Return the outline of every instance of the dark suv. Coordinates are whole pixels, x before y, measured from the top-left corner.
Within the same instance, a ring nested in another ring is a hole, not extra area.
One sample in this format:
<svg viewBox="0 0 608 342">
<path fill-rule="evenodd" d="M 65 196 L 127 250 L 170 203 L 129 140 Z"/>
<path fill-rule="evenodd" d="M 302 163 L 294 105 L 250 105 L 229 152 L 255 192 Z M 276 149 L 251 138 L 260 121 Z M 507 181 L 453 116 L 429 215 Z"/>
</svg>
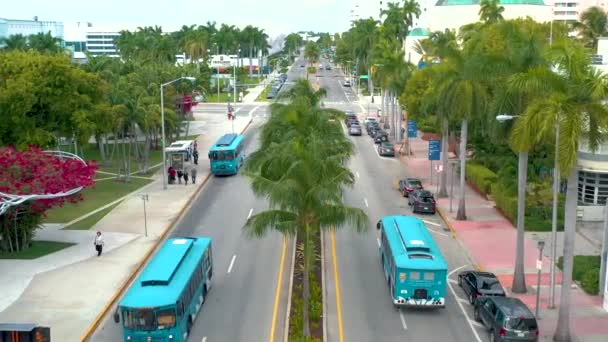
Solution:
<svg viewBox="0 0 608 342">
<path fill-rule="evenodd" d="M 412 208 L 413 213 L 424 213 L 435 214 L 436 210 L 436 203 L 434 198 L 431 192 L 423 189 L 417 189 L 412 192 L 408 197 L 408 203 Z"/>
<path fill-rule="evenodd" d="M 520 300 L 516 298 L 506 297 L 485 297 L 480 297 L 475 301 L 474 316 L 476 320 L 482 323 L 485 328 L 490 331 L 490 341 L 538 341 L 539 335 L 538 325 L 535 317 L 526 305 Z"/>
</svg>

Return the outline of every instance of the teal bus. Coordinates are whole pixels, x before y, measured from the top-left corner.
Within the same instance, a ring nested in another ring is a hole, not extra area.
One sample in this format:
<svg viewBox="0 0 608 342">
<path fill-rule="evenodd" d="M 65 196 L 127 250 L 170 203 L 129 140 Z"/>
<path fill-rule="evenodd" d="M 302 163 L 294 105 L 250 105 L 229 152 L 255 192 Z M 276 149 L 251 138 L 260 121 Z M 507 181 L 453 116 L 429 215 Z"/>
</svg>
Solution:
<svg viewBox="0 0 608 342">
<path fill-rule="evenodd" d="M 379 251 L 382 266 L 390 292 L 394 306 L 441 308 L 445 307 L 447 279 L 447 264 L 422 220 L 415 216 L 383 216 L 376 226 L 380 230 Z"/>
<path fill-rule="evenodd" d="M 243 143 L 244 137 L 241 135 L 232 133 L 234 134 L 226 134 L 219 138 L 217 142 L 212 146 L 208 154 L 210 161 L 211 172 L 215 175 L 235 175 L 243 164 L 244 157 L 243 148 Z"/>
<path fill-rule="evenodd" d="M 204 303 L 210 287 L 213 274 L 212 245 L 210 238 L 200 237 L 180 237 L 167 240 L 131 286 L 118 305 L 118 311 L 114 318 L 119 322 L 122 315 L 123 335 L 123 341 L 128 342 L 166 341 L 179 342 L 186 341 L 196 317 Z"/>
</svg>

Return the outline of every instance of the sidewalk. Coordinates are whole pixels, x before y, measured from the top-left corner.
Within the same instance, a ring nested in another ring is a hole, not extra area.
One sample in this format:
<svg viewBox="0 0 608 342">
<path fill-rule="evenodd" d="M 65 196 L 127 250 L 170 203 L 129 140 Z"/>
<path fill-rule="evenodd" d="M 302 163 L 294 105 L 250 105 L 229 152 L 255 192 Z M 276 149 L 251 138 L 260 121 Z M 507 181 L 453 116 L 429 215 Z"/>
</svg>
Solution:
<svg viewBox="0 0 608 342">
<path fill-rule="evenodd" d="M 473 263 L 480 269 L 497 274 L 503 286 L 509 293 L 512 283 L 515 258 L 516 228 L 498 212 L 493 203 L 487 200 L 468 186 L 466 186 L 466 205 L 467 221 L 459 221 L 455 219 L 458 204 L 459 184 L 457 176 L 454 186 L 453 212 L 449 211 L 449 198 L 438 199 L 437 204 L 445 220 L 468 251 Z M 601 297 L 588 295 L 575 286 L 571 293 L 571 332 L 581 341 L 608 341 L 608 313 L 601 308 Z M 415 137 L 411 142 L 412 156 L 404 157 L 409 175 L 420 178 L 425 188 L 435 192 L 437 187 L 437 174 L 433 174 L 433 182 L 431 186 L 429 174 L 431 166 L 428 160 L 428 142 Z M 548 309 L 550 276 L 549 271 L 550 259 L 545 255 L 549 255 L 550 248 L 546 247 L 543 259 L 543 269 L 541 278 L 540 313 L 541 320 L 539 321 L 542 340 L 550 340 L 557 324 L 557 309 Z M 522 295 L 511 294 L 525 302 L 531 310 L 535 310 L 536 287 L 537 279 L 536 261 L 538 254 L 535 240 L 545 233 L 526 233 L 525 246 L 525 265 L 526 281 L 529 291 Z M 588 240 L 577 234 L 575 254 L 581 254 L 591 246 Z M 559 307 L 561 273 L 557 273 L 556 304 Z M 448 172 L 448 191 L 451 177 Z M 561 242 L 557 249 L 561 253 Z"/>
<path fill-rule="evenodd" d="M 38 232 L 35 239 L 72 242 L 76 245 L 35 260 L 0 260 L 0 288 L 2 292 L 0 299 L 0 322 L 13 323 L 35 323 L 50 328 L 53 341 L 78 341 L 105 308 L 110 300 L 162 239 L 209 176 L 209 168 L 206 158 L 200 158 L 196 185 L 169 185 L 167 190 L 163 190 L 161 173 L 154 176 L 156 180 L 124 200 L 93 227 L 86 231 L 60 230 L 62 225 L 49 225 Z M 210 129 L 198 137 L 198 147 L 204 157 L 208 149 L 221 135 L 231 131 L 232 123 L 226 120 L 212 125 L 200 125 Z M 94 233 L 99 230 L 104 234 L 105 240 L 104 252 L 101 257 L 97 257 L 92 244 Z M 236 133 L 244 131 L 253 117 L 244 115 L 233 120 Z M 148 194 L 150 200 L 146 203 L 147 215 L 147 237 L 144 231 L 143 201 L 138 197 L 143 193 Z M 199 120 L 206 115 L 196 113 Z"/>
</svg>

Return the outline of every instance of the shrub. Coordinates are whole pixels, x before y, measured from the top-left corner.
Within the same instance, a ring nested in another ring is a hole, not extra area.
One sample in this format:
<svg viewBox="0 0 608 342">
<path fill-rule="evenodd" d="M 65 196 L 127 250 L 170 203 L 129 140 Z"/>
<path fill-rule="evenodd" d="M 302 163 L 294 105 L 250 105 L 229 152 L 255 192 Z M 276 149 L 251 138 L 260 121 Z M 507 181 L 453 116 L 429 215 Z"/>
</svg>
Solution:
<svg viewBox="0 0 608 342">
<path fill-rule="evenodd" d="M 515 222 L 517 215 L 517 197 L 510 194 L 501 183 L 494 183 L 491 187 L 492 196 L 495 202 L 497 207 L 501 209 L 504 214 L 511 222 Z"/>
<path fill-rule="evenodd" d="M 599 293 L 599 275 L 600 269 L 599 268 L 595 269 L 591 269 L 586 272 L 583 276 L 581 282 L 581 286 L 585 292 L 589 294 L 596 295 Z"/>
<path fill-rule="evenodd" d="M 472 163 L 466 163 L 466 172 L 467 178 L 470 182 L 474 183 L 477 188 L 484 193 L 487 194 L 491 193 L 491 185 L 497 181 L 497 175 L 493 172 L 487 168 L 481 165 Z"/>
<path fill-rule="evenodd" d="M 576 255 L 574 258 L 573 272 L 572 276 L 574 280 L 580 283 L 582 289 L 587 293 L 595 295 L 599 294 L 599 274 L 601 261 L 600 256 L 590 256 Z M 559 257 L 557 264 L 558 268 L 563 269 L 563 257 Z"/>
</svg>

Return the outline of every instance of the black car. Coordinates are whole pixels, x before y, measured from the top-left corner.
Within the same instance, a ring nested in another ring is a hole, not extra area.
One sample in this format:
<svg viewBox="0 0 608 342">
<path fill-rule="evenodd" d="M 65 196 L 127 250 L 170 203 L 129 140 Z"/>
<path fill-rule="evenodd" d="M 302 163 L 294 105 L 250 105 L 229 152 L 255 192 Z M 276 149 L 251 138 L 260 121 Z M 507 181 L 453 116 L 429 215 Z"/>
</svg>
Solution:
<svg viewBox="0 0 608 342">
<path fill-rule="evenodd" d="M 331 66 L 329 65 L 328 64 L 325 68 L 325 70 L 331 70 Z"/>
<path fill-rule="evenodd" d="M 368 134 L 371 138 L 376 138 L 374 137 L 378 134 L 382 134 L 379 132 L 385 132 L 378 126 L 368 126 L 367 132 Z"/>
<path fill-rule="evenodd" d="M 395 156 L 395 152 L 393 144 L 392 144 L 388 142 L 381 142 L 378 147 L 378 151 L 379 155 L 384 156 Z"/>
<path fill-rule="evenodd" d="M 422 184 L 420 180 L 415 178 L 407 178 L 399 180 L 399 190 L 403 195 L 403 197 L 408 197 L 410 193 L 412 193 L 414 190 L 423 189 L 423 188 Z"/>
<path fill-rule="evenodd" d="M 458 276 L 458 283 L 468 297 L 471 304 L 474 304 L 478 297 L 487 296 L 506 296 L 505 292 L 498 279 L 493 273 L 474 271 L 463 271 Z"/>
<path fill-rule="evenodd" d="M 349 134 L 350 135 L 362 136 L 362 130 L 360 125 L 358 124 L 353 124 L 351 125 L 350 125 L 348 130 Z"/>
<path fill-rule="evenodd" d="M 287 76 L 286 74 L 282 74 L 279 76 L 279 80 L 282 82 L 285 82 L 287 80 Z"/>
<path fill-rule="evenodd" d="M 434 198 L 431 192 L 423 189 L 419 189 L 413 191 L 408 197 L 408 203 L 412 208 L 413 213 L 424 213 L 435 214 L 436 210 L 436 203 Z"/>
<path fill-rule="evenodd" d="M 481 323 L 490 333 L 490 337 L 491 341 L 522 341 L 537 342 L 539 338 L 539 328 L 535 316 L 525 304 L 519 298 L 505 297 L 499 297 L 484 296 L 475 301 L 474 312 L 474 316 L 475 320 Z"/>
<path fill-rule="evenodd" d="M 351 82 L 347 80 L 348 81 L 344 81 L 343 86 L 344 87 L 351 87 Z"/>
<path fill-rule="evenodd" d="M 374 139 L 374 143 L 376 144 L 387 143 L 388 141 L 388 133 L 380 129 L 376 131 L 375 130 Z"/>
</svg>

